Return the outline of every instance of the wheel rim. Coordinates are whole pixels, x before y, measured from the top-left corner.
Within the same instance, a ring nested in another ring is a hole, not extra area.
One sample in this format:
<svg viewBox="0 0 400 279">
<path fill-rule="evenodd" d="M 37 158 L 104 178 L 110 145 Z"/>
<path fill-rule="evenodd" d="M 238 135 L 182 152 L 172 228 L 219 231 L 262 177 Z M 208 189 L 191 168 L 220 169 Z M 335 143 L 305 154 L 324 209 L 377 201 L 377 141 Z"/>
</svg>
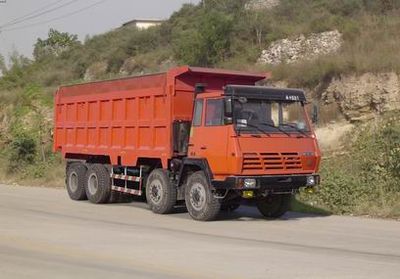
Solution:
<svg viewBox="0 0 400 279">
<path fill-rule="evenodd" d="M 69 187 L 72 192 L 76 192 L 78 189 L 78 176 L 76 172 L 71 172 L 69 178 Z"/>
<path fill-rule="evenodd" d="M 158 204 L 161 202 L 162 198 L 162 184 L 160 180 L 153 180 L 151 183 L 149 191 L 151 200 L 154 204 Z"/>
<path fill-rule="evenodd" d="M 206 203 L 206 193 L 205 189 L 203 185 L 199 183 L 195 183 L 191 188 L 189 193 L 190 195 L 190 202 L 193 208 L 197 210 L 198 211 L 203 209 Z"/>
<path fill-rule="evenodd" d="M 91 195 L 95 195 L 97 193 L 98 187 L 98 180 L 97 175 L 93 173 L 89 177 L 88 184 L 88 188 L 89 192 Z"/>
</svg>

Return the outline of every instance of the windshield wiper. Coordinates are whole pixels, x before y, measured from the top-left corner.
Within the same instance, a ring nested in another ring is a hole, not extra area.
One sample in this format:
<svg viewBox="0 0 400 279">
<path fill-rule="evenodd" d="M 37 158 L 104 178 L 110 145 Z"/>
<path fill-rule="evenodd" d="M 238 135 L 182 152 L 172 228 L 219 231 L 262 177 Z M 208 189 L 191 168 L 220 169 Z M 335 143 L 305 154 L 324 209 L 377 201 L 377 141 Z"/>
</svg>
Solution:
<svg viewBox="0 0 400 279">
<path fill-rule="evenodd" d="M 287 126 L 293 128 L 298 132 L 302 134 L 307 137 L 309 136 L 307 133 L 300 129 L 296 126 L 291 124 L 285 123 L 284 123 L 279 126 Z"/>
<path fill-rule="evenodd" d="M 268 123 L 262 122 L 258 124 L 263 125 L 274 128 L 287 135 L 287 136 L 291 137 L 291 135 L 279 127 L 280 126 L 276 127 L 275 125 Z"/>
<path fill-rule="evenodd" d="M 247 122 L 246 127 L 249 126 L 247 127 L 255 128 L 257 130 L 270 137 L 270 134 L 266 131 L 255 125 L 253 125 L 248 123 Z M 237 127 L 239 132 L 238 135 L 238 136 L 242 135 L 240 134 L 241 130 L 240 127 Z"/>
</svg>

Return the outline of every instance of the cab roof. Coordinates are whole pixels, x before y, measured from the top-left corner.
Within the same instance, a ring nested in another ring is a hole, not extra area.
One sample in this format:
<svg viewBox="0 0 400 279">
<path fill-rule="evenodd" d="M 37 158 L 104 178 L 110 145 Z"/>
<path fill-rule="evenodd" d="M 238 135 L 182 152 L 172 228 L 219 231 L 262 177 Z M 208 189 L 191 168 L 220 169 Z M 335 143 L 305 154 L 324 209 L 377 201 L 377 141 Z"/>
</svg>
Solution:
<svg viewBox="0 0 400 279">
<path fill-rule="evenodd" d="M 275 88 L 259 86 L 234 85 L 233 85 L 227 85 L 225 88 L 225 95 L 237 96 L 241 96 L 250 98 L 285 101 L 289 102 L 292 101 L 298 101 L 305 102 L 306 100 L 305 94 L 303 90 L 299 89 L 283 88 Z"/>
</svg>

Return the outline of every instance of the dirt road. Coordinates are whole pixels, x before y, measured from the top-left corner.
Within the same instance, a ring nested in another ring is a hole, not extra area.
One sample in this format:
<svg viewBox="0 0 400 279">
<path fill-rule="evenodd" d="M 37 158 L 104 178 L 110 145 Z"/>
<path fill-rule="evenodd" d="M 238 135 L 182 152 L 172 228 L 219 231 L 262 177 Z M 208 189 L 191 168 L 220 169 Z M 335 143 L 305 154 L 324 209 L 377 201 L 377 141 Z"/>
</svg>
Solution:
<svg viewBox="0 0 400 279">
<path fill-rule="evenodd" d="M 190 278 L 400 278 L 400 222 L 336 216 L 320 217 L 290 213 L 280 220 L 272 221 L 263 220 L 256 210 L 250 207 L 243 207 L 237 212 L 224 215 L 219 221 L 206 223 L 192 221 L 185 212 L 164 216 L 152 214 L 143 203 L 96 205 L 85 202 L 71 202 L 64 190 L 0 185 L 0 278 Z"/>
</svg>

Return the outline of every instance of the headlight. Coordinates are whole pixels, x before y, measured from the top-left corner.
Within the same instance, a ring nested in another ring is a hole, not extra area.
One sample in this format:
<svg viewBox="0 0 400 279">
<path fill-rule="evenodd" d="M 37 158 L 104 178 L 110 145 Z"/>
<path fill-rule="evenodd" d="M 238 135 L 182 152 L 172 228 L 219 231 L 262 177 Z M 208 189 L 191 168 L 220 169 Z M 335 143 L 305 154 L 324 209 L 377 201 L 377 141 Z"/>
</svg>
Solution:
<svg viewBox="0 0 400 279">
<path fill-rule="evenodd" d="M 316 185 L 316 181 L 314 176 L 308 176 L 307 179 L 307 186 L 312 186 Z"/>
<path fill-rule="evenodd" d="M 256 184 L 256 179 L 244 179 L 244 188 L 256 188 L 257 182 Z"/>
</svg>

